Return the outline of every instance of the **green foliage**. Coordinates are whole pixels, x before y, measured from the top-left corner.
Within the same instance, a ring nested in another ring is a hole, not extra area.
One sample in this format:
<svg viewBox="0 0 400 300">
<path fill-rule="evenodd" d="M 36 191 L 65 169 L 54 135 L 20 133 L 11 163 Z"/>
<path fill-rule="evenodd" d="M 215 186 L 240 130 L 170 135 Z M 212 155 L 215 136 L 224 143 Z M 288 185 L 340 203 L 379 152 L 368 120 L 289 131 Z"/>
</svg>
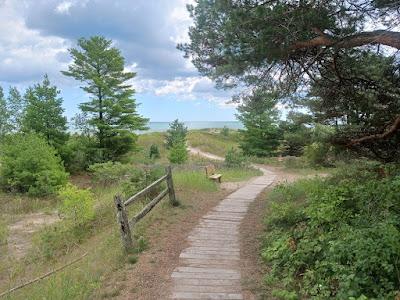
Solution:
<svg viewBox="0 0 400 300">
<path fill-rule="evenodd" d="M 323 299 L 373 299 L 393 299 L 399 289 L 399 275 L 395 270 L 399 268 L 400 254 L 400 208 L 398 198 L 400 191 L 400 178 L 394 168 L 389 169 L 377 164 L 363 164 L 359 163 L 359 167 L 343 169 L 331 178 L 301 181 L 287 186 L 279 186 L 270 197 L 272 204 L 267 218 L 268 230 L 265 239 L 262 256 L 272 269 L 267 279 L 271 284 L 279 282 L 287 295 L 296 295 L 300 298 Z"/>
<path fill-rule="evenodd" d="M 7 98 L 5 96 L 2 88 L 0 88 L 0 137 L 10 133 L 19 131 L 21 128 L 22 119 L 24 115 L 25 111 L 25 99 L 21 95 L 16 87 L 10 87 Z"/>
<path fill-rule="evenodd" d="M 152 159 L 156 159 L 160 158 L 160 152 L 158 146 L 156 144 L 152 144 L 150 147 L 149 152 L 149 158 Z"/>
<path fill-rule="evenodd" d="M 68 71 L 62 71 L 63 74 L 85 83 L 83 90 L 92 95 L 91 101 L 81 104 L 80 108 L 88 117 L 88 124 L 94 128 L 99 142 L 98 146 L 102 153 L 103 160 L 115 160 L 134 148 L 137 137 L 133 132 L 136 130 L 143 130 L 147 121 L 138 114 L 136 110 L 136 103 L 134 97 L 134 89 L 126 82 L 135 77 L 135 73 L 124 71 L 124 59 L 118 49 L 112 46 L 112 41 L 100 36 L 95 36 L 88 39 L 82 38 L 78 40 L 78 44 L 79 48 L 74 48 L 70 49 L 70 53 L 73 59 L 73 63 L 69 66 Z"/>
<path fill-rule="evenodd" d="M 171 148 L 169 153 L 168 158 L 171 163 L 177 164 L 181 164 L 187 161 L 188 157 L 188 151 L 185 143 L 179 142 L 181 143 L 177 143 L 173 144 Z"/>
<path fill-rule="evenodd" d="M 89 135 L 78 134 L 70 135 L 67 141 L 60 150 L 60 155 L 64 162 L 65 167 L 69 172 L 73 173 L 77 173 L 81 171 L 87 170 L 90 165 L 100 161 L 102 159 L 97 148 L 96 139 Z"/>
<path fill-rule="evenodd" d="M 243 167 L 246 163 L 246 158 L 241 151 L 240 151 L 236 149 L 232 148 L 226 153 L 225 158 L 225 163 L 227 167 Z"/>
<path fill-rule="evenodd" d="M 86 223 L 94 218 L 94 196 L 90 190 L 82 190 L 71 184 L 68 184 L 59 191 L 58 195 L 61 200 L 61 205 L 59 211 L 66 219 L 74 224 L 74 225 L 79 226 Z"/>
<path fill-rule="evenodd" d="M 327 165 L 327 158 L 329 149 L 329 145 L 322 143 L 314 142 L 304 148 L 304 157 L 306 161 L 309 165 L 313 167 L 318 166 L 322 166 Z"/>
<path fill-rule="evenodd" d="M 223 136 L 228 137 L 230 133 L 230 131 L 228 127 L 226 126 L 225 126 L 221 129 L 220 134 Z"/>
<path fill-rule="evenodd" d="M 240 130 L 242 136 L 240 146 L 245 155 L 257 156 L 261 157 L 266 156 L 273 156 L 279 145 L 280 133 L 277 125 L 277 110 L 275 109 L 276 101 L 275 95 L 270 93 L 265 93 L 261 91 L 257 91 L 252 95 L 245 98 L 243 103 L 238 108 L 238 113 L 237 117 L 243 124 L 246 130 Z"/>
<path fill-rule="evenodd" d="M 67 122 L 66 117 L 63 116 L 64 109 L 62 107 L 62 98 L 59 97 L 60 91 L 54 86 L 52 86 L 47 75 L 45 75 L 42 83 L 29 88 L 27 90 L 24 97 L 26 102 L 25 114 L 22 120 L 23 129 L 28 132 L 32 131 L 45 137 L 49 144 L 58 149 L 64 144 L 68 137 L 66 132 L 67 128 Z"/>
<path fill-rule="evenodd" d="M 186 138 L 188 130 L 187 129 L 184 124 L 177 119 L 175 120 L 169 124 L 169 129 L 167 130 L 166 139 L 166 147 L 169 149 L 173 147 L 174 145 L 179 144 L 186 144 Z"/>
<path fill-rule="evenodd" d="M 126 175 L 126 179 L 123 183 L 123 191 L 125 196 L 129 197 L 133 195 L 146 187 L 158 179 L 165 175 L 165 171 L 162 167 L 153 166 L 151 167 L 147 167 L 142 169 L 136 168 L 134 169 L 130 168 L 128 177 Z M 161 185 L 151 191 L 151 192 L 147 195 L 151 197 L 159 193 L 163 187 L 163 185 Z"/>
<path fill-rule="evenodd" d="M 119 162 L 107 162 L 103 163 L 97 163 L 89 166 L 88 171 L 92 173 L 93 181 L 102 185 L 107 185 L 116 184 L 127 178 L 134 171 L 132 165 L 122 164 Z"/>
<path fill-rule="evenodd" d="M 30 195 L 41 196 L 55 193 L 58 189 L 66 183 L 68 176 L 54 148 L 47 144 L 46 140 L 35 134 L 17 134 L 8 136 L 1 148 L 0 167 L 0 184 L 4 190 L 26 193 Z"/>
<path fill-rule="evenodd" d="M 217 186 L 215 182 L 210 180 L 206 177 L 205 171 L 201 170 L 202 171 L 190 171 L 184 170 L 186 171 L 174 171 L 173 176 L 174 183 L 177 188 L 181 188 L 185 189 L 209 192 L 217 191 Z"/>
</svg>

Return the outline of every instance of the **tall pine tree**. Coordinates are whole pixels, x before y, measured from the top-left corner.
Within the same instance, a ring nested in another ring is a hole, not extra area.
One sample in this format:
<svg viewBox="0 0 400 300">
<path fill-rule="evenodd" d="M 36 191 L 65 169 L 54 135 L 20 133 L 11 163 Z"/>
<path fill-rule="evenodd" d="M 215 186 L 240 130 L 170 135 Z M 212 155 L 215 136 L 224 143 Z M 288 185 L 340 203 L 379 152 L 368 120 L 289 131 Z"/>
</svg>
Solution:
<svg viewBox="0 0 400 300">
<path fill-rule="evenodd" d="M 63 116 L 62 99 L 59 95 L 60 93 L 56 86 L 52 86 L 47 75 L 45 75 L 42 83 L 36 84 L 32 87 L 28 88 L 24 96 L 26 103 L 25 113 L 22 121 L 23 131 L 32 131 L 43 135 L 49 143 L 58 149 L 64 144 L 68 137 L 66 132 L 67 128 L 67 122 L 66 117 Z"/>
<path fill-rule="evenodd" d="M 124 71 L 124 59 L 118 49 L 112 46 L 112 41 L 100 36 L 95 36 L 88 39 L 82 38 L 78 40 L 78 44 L 79 48 L 73 48 L 69 50 L 74 62 L 69 66 L 68 71 L 61 71 L 65 75 L 74 78 L 84 83 L 83 90 L 91 95 L 90 101 L 81 104 L 80 109 L 89 116 L 88 121 L 90 125 L 96 128 L 96 134 L 98 138 L 99 149 L 104 160 L 113 160 L 133 149 L 136 139 L 135 130 L 144 130 L 148 120 L 140 116 L 136 110 L 136 103 L 134 97 L 134 90 L 128 81 L 135 77 L 136 73 Z"/>
</svg>

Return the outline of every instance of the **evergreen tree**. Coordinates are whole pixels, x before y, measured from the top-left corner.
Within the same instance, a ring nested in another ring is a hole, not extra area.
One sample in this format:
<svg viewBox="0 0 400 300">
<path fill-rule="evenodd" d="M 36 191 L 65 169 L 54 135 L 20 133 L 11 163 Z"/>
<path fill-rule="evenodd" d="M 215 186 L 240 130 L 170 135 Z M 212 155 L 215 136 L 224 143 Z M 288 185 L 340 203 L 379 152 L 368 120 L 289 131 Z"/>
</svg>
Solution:
<svg viewBox="0 0 400 300">
<path fill-rule="evenodd" d="M 174 145 L 178 144 L 182 144 L 186 145 L 187 128 L 184 124 L 183 122 L 179 122 L 178 118 L 171 123 L 169 125 L 169 129 L 167 130 L 166 141 L 166 147 L 169 149 L 173 147 Z"/>
<path fill-rule="evenodd" d="M 67 122 L 66 117 L 63 116 L 62 99 L 59 95 L 60 91 L 54 86 L 52 86 L 47 75 L 45 75 L 42 83 L 36 84 L 32 87 L 28 88 L 24 96 L 26 103 L 26 107 L 24 117 L 22 121 L 24 131 L 32 131 L 43 135 L 49 143 L 58 149 L 64 144 L 67 138 Z"/>
<path fill-rule="evenodd" d="M 261 91 L 255 91 L 252 95 L 244 98 L 244 102 L 238 107 L 238 113 L 237 118 L 241 121 L 245 128 L 245 130 L 241 130 L 242 136 L 240 147 L 246 155 L 265 156 L 270 156 L 274 154 L 280 142 L 280 135 L 279 128 L 277 124 L 278 120 L 278 113 L 275 107 L 277 102 L 275 94 L 269 93 L 265 93 Z"/>
<path fill-rule="evenodd" d="M 65 75 L 74 78 L 84 83 L 83 90 L 91 95 L 90 101 L 81 104 L 80 107 L 83 113 L 87 113 L 89 125 L 93 126 L 96 130 L 100 150 L 104 160 L 113 160 L 133 149 L 133 147 L 137 138 L 134 131 L 139 130 L 144 130 L 148 120 L 140 116 L 136 110 L 136 103 L 134 97 L 134 89 L 127 82 L 135 77 L 135 73 L 124 71 L 124 59 L 118 49 L 112 46 L 112 41 L 100 36 L 95 36 L 88 39 L 82 38 L 78 40 L 78 44 L 79 48 L 73 48 L 69 50 L 74 62 L 69 66 L 68 71 L 61 71 Z"/>
</svg>

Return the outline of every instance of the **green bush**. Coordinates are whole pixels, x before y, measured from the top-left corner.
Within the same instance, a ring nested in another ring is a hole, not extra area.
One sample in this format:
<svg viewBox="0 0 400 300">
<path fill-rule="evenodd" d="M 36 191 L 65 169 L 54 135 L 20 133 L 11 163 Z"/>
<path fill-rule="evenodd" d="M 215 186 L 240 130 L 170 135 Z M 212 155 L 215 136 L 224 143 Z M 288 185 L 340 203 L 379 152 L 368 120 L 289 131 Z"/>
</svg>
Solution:
<svg viewBox="0 0 400 300">
<path fill-rule="evenodd" d="M 128 178 L 128 176 L 134 172 L 134 168 L 130 165 L 126 164 L 122 164 L 119 162 L 107 162 L 103 163 L 98 163 L 91 165 L 88 169 L 92 174 L 92 179 L 97 183 L 104 185 L 117 184 L 122 180 Z"/>
<path fill-rule="evenodd" d="M 87 222 L 94 218 L 94 197 L 90 190 L 86 190 L 80 189 L 75 186 L 71 184 L 69 184 L 63 188 L 59 192 L 59 196 L 61 200 L 61 205 L 59 211 L 67 220 L 78 226 Z"/>
<path fill-rule="evenodd" d="M 188 157 L 188 152 L 185 144 L 183 143 L 176 143 L 178 144 L 174 144 L 170 149 L 170 150 L 168 158 L 171 163 L 180 164 L 181 164 L 187 161 Z"/>
<path fill-rule="evenodd" d="M 123 192 L 126 197 L 130 197 L 155 181 L 165 175 L 165 171 L 163 168 L 155 166 L 156 167 L 152 167 L 143 169 L 134 169 L 129 175 L 126 181 L 124 181 L 122 185 L 123 189 Z M 164 186 L 161 185 L 151 191 L 151 192 L 147 195 L 151 197 L 159 193 Z"/>
<path fill-rule="evenodd" d="M 222 136 L 227 137 L 229 136 L 230 132 L 229 128 L 226 126 L 224 126 L 221 130 L 220 132 Z"/>
<path fill-rule="evenodd" d="M 246 159 L 244 155 L 239 150 L 232 148 L 229 150 L 228 150 L 225 156 L 225 163 L 227 167 L 241 167 L 245 165 L 246 163 Z"/>
<path fill-rule="evenodd" d="M 388 172 L 382 178 L 380 168 L 386 168 L 369 162 L 351 170 L 342 170 L 331 178 L 323 179 L 306 180 L 285 186 L 280 186 L 272 192 L 270 199 L 272 203 L 267 219 L 268 229 L 265 239 L 262 255 L 271 268 L 267 279 L 269 284 L 277 286 L 278 290 L 274 295 L 296 295 L 300 298 L 323 299 L 393 299 L 399 290 L 400 275 L 397 271 L 400 267 L 400 176 L 392 175 Z M 395 174 L 394 168 L 389 169 Z"/>
<path fill-rule="evenodd" d="M 152 144 L 150 147 L 149 152 L 149 158 L 152 159 L 156 159 L 160 158 L 160 152 L 158 146 L 156 144 Z"/>
<path fill-rule="evenodd" d="M 81 135 L 77 134 L 70 136 L 68 140 L 63 146 L 60 154 L 64 162 L 65 167 L 70 173 L 75 173 L 86 170 L 90 165 L 101 161 L 101 157 L 99 152 L 96 148 L 96 140 L 92 137 Z"/>
<path fill-rule="evenodd" d="M 0 168 L 0 185 L 4 190 L 26 193 L 33 196 L 42 196 L 54 193 L 67 182 L 68 176 L 55 149 L 47 143 L 45 139 L 35 134 L 15 134 L 7 138 L 1 147 Z"/>
<path fill-rule="evenodd" d="M 315 142 L 311 144 L 304 147 L 304 152 L 303 156 L 308 164 L 313 167 L 318 166 L 325 166 L 329 165 L 328 160 L 329 145 L 325 143 L 317 142 Z"/>
</svg>

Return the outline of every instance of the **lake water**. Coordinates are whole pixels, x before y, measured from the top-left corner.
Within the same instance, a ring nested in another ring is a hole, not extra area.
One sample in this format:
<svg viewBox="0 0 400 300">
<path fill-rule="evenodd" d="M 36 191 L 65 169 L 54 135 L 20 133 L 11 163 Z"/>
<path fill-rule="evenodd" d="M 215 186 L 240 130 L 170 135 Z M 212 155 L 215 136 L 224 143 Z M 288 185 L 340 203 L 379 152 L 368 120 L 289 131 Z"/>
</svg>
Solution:
<svg viewBox="0 0 400 300">
<path fill-rule="evenodd" d="M 229 128 L 230 129 L 241 129 L 244 127 L 243 126 L 240 122 L 236 121 L 226 121 L 228 122 L 222 121 L 187 121 L 182 123 L 186 124 L 185 125 L 189 130 L 194 129 L 220 128 L 222 128 L 225 126 Z M 140 132 L 140 133 L 153 132 L 164 132 L 168 130 L 170 122 L 149 122 L 148 126 L 150 130 Z"/>
</svg>

